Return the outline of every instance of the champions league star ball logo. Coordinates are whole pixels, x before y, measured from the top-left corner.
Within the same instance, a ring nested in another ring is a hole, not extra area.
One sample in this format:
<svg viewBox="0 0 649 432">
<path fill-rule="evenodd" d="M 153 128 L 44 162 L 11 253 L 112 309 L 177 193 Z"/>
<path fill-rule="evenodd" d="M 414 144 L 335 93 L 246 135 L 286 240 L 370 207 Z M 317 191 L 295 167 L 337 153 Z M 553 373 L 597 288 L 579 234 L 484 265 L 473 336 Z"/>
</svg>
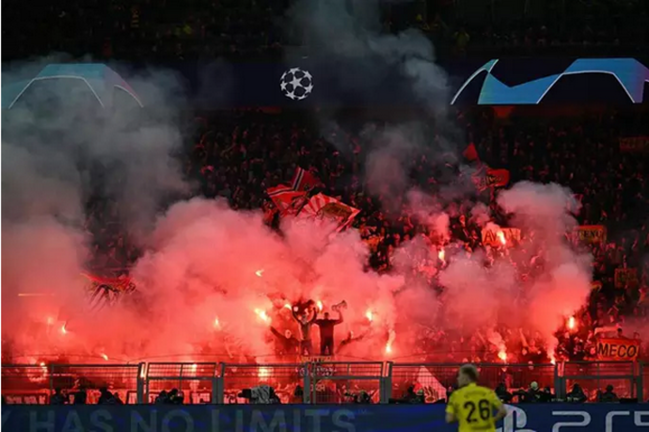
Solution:
<svg viewBox="0 0 649 432">
<path fill-rule="evenodd" d="M 308 71 L 297 68 L 292 68 L 283 73 L 280 79 L 280 88 L 285 96 L 293 100 L 302 100 L 309 96 L 313 89 L 313 77 Z"/>
</svg>

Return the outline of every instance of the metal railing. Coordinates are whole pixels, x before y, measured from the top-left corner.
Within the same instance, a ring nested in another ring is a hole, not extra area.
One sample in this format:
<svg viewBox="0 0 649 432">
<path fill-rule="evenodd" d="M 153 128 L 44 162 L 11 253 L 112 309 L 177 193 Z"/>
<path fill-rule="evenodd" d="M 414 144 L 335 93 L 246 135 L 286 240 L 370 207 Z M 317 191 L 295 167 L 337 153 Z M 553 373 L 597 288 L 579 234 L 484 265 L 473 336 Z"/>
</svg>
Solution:
<svg viewBox="0 0 649 432">
<path fill-rule="evenodd" d="M 342 362 L 324 361 L 310 363 L 309 368 L 311 379 L 310 398 L 309 402 L 315 404 L 332 404 L 352 402 L 363 393 L 367 394 L 370 400 L 375 403 L 383 402 L 384 384 L 384 362 Z"/>
<path fill-rule="evenodd" d="M 400 397 L 410 387 L 423 391 L 427 402 L 435 402 L 446 398 L 447 390 L 455 384 L 459 364 L 371 362 L 339 362 L 326 360 L 289 364 L 172 363 L 108 364 L 44 364 L 36 365 L 14 364 L 2 365 L 2 395 L 7 404 L 46 404 L 57 388 L 74 395 L 82 389 L 87 395 L 87 403 L 96 403 L 101 389 L 105 388 L 119 395 L 125 403 L 154 403 L 160 392 L 176 389 L 183 393 L 185 403 L 195 404 L 208 403 L 254 403 L 247 390 L 263 385 L 271 386 L 282 403 L 335 404 L 352 402 L 362 394 L 373 403 L 389 403 L 390 399 Z M 591 401 L 597 399 L 597 392 L 611 384 L 620 398 L 637 398 L 643 402 L 649 395 L 649 364 L 640 362 L 591 361 L 550 364 L 478 364 L 481 384 L 494 389 L 500 384 L 511 390 L 525 388 L 535 381 L 541 388 L 549 387 L 558 398 L 565 398 L 568 390 L 575 384 L 579 384 Z"/>
<path fill-rule="evenodd" d="M 154 403 L 161 391 L 168 391 L 174 388 L 189 396 L 188 403 L 209 403 L 220 400 L 218 394 L 218 363 L 167 363 L 149 363 L 144 374 L 144 402 Z"/>
<path fill-rule="evenodd" d="M 48 401 L 50 396 L 58 389 L 65 390 L 82 390 L 86 393 L 87 403 L 96 403 L 98 399 L 102 388 L 111 389 L 117 393 L 122 392 L 120 396 L 133 403 L 143 401 L 143 381 L 139 378 L 143 372 L 144 363 L 138 364 L 56 364 L 24 365 L 20 364 L 2 365 L 2 387 L 3 396 L 8 393 L 7 403 L 17 402 L 21 400 L 25 403 L 32 403 L 35 399 L 39 404 L 44 400 Z M 74 402 L 75 393 L 71 393 L 71 402 Z"/>
<path fill-rule="evenodd" d="M 604 361 L 582 361 L 580 362 L 567 362 L 560 365 L 561 374 L 560 375 L 561 385 L 558 387 L 561 391 L 560 397 L 565 397 L 567 391 L 577 384 L 583 388 L 589 400 L 593 401 L 597 400 L 598 392 L 610 385 L 613 386 L 614 392 L 621 398 L 634 398 L 642 395 L 641 389 L 638 388 L 638 383 L 640 368 L 640 364 L 628 361 L 626 362 Z"/>
<path fill-rule="evenodd" d="M 418 363 L 401 364 L 397 363 L 389 363 L 389 370 L 386 377 L 385 390 L 388 394 L 386 398 L 392 398 L 394 394 L 404 394 L 408 387 L 414 386 L 416 391 L 423 391 L 427 402 L 433 402 L 440 399 L 445 399 L 447 392 L 456 382 L 458 369 L 462 364 Z M 558 369 L 552 364 L 489 364 L 477 364 L 480 374 L 480 383 L 486 387 L 495 388 L 502 383 L 508 388 L 524 388 L 534 381 L 538 383 L 540 387 L 549 387 L 556 392 L 559 384 L 558 375 Z"/>
<path fill-rule="evenodd" d="M 242 395 L 243 390 L 262 385 L 267 385 L 273 388 L 282 403 L 306 403 L 309 385 L 308 368 L 308 363 L 297 363 L 295 364 L 266 364 L 262 365 L 252 364 L 222 364 L 221 369 L 222 384 L 221 401 L 228 404 L 245 403 L 251 402 Z"/>
</svg>

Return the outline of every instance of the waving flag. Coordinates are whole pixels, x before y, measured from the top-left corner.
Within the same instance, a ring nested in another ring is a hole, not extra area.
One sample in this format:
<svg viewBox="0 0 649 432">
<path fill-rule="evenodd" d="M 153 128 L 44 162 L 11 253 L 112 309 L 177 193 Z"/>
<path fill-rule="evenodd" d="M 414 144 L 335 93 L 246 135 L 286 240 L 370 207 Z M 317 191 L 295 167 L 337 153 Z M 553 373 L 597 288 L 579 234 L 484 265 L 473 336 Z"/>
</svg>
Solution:
<svg viewBox="0 0 649 432">
<path fill-rule="evenodd" d="M 309 171 L 299 167 L 297 167 L 293 177 L 291 181 L 291 188 L 296 191 L 306 191 L 311 189 L 321 183 L 319 179 L 315 175 Z"/>
<path fill-rule="evenodd" d="M 293 190 L 290 186 L 283 185 L 278 186 L 267 189 L 267 193 L 275 205 L 279 210 L 281 215 L 297 214 L 300 210 L 307 200 L 306 192 Z"/>
<path fill-rule="evenodd" d="M 486 173 L 487 179 L 487 185 L 490 187 L 505 187 L 509 182 L 510 178 L 510 174 L 509 170 L 505 169 L 494 169 L 487 167 Z"/>
<path fill-rule="evenodd" d="M 107 306 L 115 304 L 118 300 L 120 295 L 124 293 L 129 293 L 137 289 L 131 277 L 107 278 L 90 274 L 81 273 L 88 281 L 87 292 L 89 298 L 90 308 L 93 311 L 97 311 Z"/>
<path fill-rule="evenodd" d="M 360 213 L 360 210 L 347 205 L 332 197 L 322 194 L 317 194 L 310 199 L 300 212 L 300 216 L 308 216 L 317 218 L 321 220 L 327 220 L 335 222 L 337 228 L 336 231 L 340 231 L 350 224 L 355 217 Z"/>
<path fill-rule="evenodd" d="M 480 160 L 477 150 L 474 144 L 470 143 L 463 152 L 463 155 L 466 160 L 470 162 L 474 162 L 475 161 L 479 162 Z"/>
</svg>

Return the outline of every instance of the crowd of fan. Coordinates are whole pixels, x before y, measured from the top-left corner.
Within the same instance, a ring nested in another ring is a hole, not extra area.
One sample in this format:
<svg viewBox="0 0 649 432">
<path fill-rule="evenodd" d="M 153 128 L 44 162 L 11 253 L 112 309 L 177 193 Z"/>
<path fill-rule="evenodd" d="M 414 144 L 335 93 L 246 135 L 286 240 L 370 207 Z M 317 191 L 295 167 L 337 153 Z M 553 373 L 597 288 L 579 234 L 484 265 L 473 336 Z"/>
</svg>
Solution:
<svg viewBox="0 0 649 432">
<path fill-rule="evenodd" d="M 481 158 L 492 166 L 511 170 L 511 184 L 521 180 L 556 183 L 569 187 L 583 204 L 577 215 L 579 223 L 585 225 L 603 225 L 608 229 L 605 242 L 589 244 L 594 258 L 593 279 L 598 282 L 587 306 L 575 316 L 579 324 L 574 331 L 559 334 L 557 357 L 582 360 L 595 358 L 596 328 L 607 328 L 616 335 L 614 326 L 621 326 L 629 317 L 648 316 L 649 232 L 647 217 L 649 185 L 643 175 L 649 162 L 646 154 L 621 152 L 619 136 L 646 135 L 640 116 L 609 112 L 577 118 L 553 118 L 542 121 L 522 117 L 505 123 L 495 120 L 490 108 L 458 114 L 458 121 L 478 150 Z M 381 199 L 368 193 L 364 180 L 365 149 L 359 136 L 339 129 L 329 129 L 325 135 L 301 113 L 276 115 L 247 111 L 197 117 L 194 126 L 197 132 L 183 166 L 188 178 L 199 179 L 203 195 L 209 198 L 224 197 L 234 209 L 265 209 L 269 214 L 274 210 L 265 189 L 288 181 L 297 166 L 311 170 L 323 183 L 322 192 L 361 210 L 353 225 L 361 234 L 371 252 L 367 266 L 379 272 L 391 272 L 396 249 L 409 239 L 421 238 L 433 245 L 440 240 L 412 215 L 405 204 L 387 207 Z M 430 361 L 499 361 L 499 351 L 492 342 L 495 335 L 477 332 L 469 340 L 441 329 L 429 328 L 421 332 L 420 353 Z M 89 224 L 94 226 L 96 245 L 94 256 L 98 269 L 127 268 L 139 253 L 105 219 L 110 213 L 93 207 L 93 214 L 103 214 L 102 223 L 89 217 Z M 445 246 L 447 255 L 482 248 L 480 228 L 471 214 L 475 204 L 461 199 L 449 206 L 451 241 Z M 519 361 L 548 362 L 540 335 L 507 328 L 496 328 L 497 337 L 506 340 L 508 354 Z M 411 179 L 421 190 L 434 194 L 439 191 L 435 178 L 441 178 L 438 164 L 421 157 L 413 162 Z M 504 249 L 487 248 L 487 258 L 509 258 L 523 279 L 535 273 L 538 263 L 515 261 Z M 426 277 L 433 289 L 442 290 L 435 278 L 440 264 L 423 261 L 417 265 L 417 275 Z M 615 270 L 620 267 L 637 269 L 638 279 L 621 285 L 615 283 Z M 505 219 L 496 206 L 490 206 L 497 223 Z M 638 337 L 628 330 L 622 337 Z M 525 238 L 518 247 L 526 248 Z"/>
<path fill-rule="evenodd" d="M 303 45 L 303 34 L 281 18 L 292 2 L 287 0 L 219 0 L 179 2 L 171 0 L 126 2 L 119 0 L 40 5 L 10 1 L 6 7 L 7 20 L 21 24 L 3 28 L 3 37 L 13 42 L 6 47 L 4 59 L 21 59 L 58 52 L 107 60 L 168 61 L 215 57 L 246 58 L 282 54 L 283 47 Z M 414 26 L 420 28 L 434 42 L 439 57 L 454 56 L 498 50 L 498 54 L 515 53 L 535 54 L 571 52 L 575 55 L 614 52 L 618 55 L 646 52 L 648 19 L 646 3 L 640 0 L 557 1 L 547 0 L 541 10 L 527 7 L 527 2 L 509 5 L 482 2 L 483 10 L 475 11 L 475 4 L 448 0 L 429 0 L 426 7 L 398 3 L 382 9 L 384 30 L 395 32 Z"/>
<path fill-rule="evenodd" d="M 555 119 L 544 122 L 522 119 L 498 127 L 486 109 L 469 120 L 462 115 L 461 121 L 484 159 L 496 166 L 509 168 L 513 182 L 526 179 L 538 182 L 554 182 L 567 186 L 580 197 L 582 208 L 578 215 L 580 224 L 603 224 L 609 231 L 605 242 L 590 246 L 595 257 L 594 280 L 601 282 L 601 287 L 593 291 L 589 308 L 579 316 L 580 330 L 572 334 L 560 353 L 569 358 L 590 358 L 594 342 L 592 329 L 622 322 L 625 316 L 647 315 L 647 253 L 649 249 L 649 230 L 644 216 L 648 207 L 649 187 L 642 175 L 647 165 L 646 155 L 621 153 L 618 140 L 621 134 L 640 134 L 639 130 L 620 130 L 619 125 L 635 125 L 633 118 L 617 118 L 611 113 L 594 117 L 567 120 Z M 200 136 L 186 165 L 187 174 L 201 178 L 204 194 L 209 197 L 225 196 L 234 208 L 247 209 L 269 206 L 265 188 L 285 182 L 290 178 L 296 166 L 308 168 L 323 181 L 325 193 L 362 210 L 354 225 L 359 230 L 373 252 L 368 265 L 379 271 L 390 271 L 395 249 L 404 242 L 428 231 L 405 208 L 387 209 L 365 190 L 362 170 L 365 154 L 358 137 L 340 130 L 331 130 L 328 137 L 320 135 L 317 128 L 297 119 L 256 113 L 244 113 L 225 119 L 198 119 Z M 432 329 L 422 333 L 421 353 L 445 352 L 441 359 L 458 361 L 462 356 L 475 361 L 497 360 L 498 352 L 489 348 L 489 335 L 474 334 L 472 353 L 466 352 L 466 341 Z M 452 211 L 451 230 L 454 245 L 447 246 L 470 251 L 482 246 L 479 228 L 472 219 L 471 208 L 460 200 Z M 422 157 L 411 168 L 422 189 L 434 191 L 435 171 L 434 165 Z M 617 267 L 637 268 L 640 278 L 630 286 L 615 286 L 614 274 Z M 522 359 L 540 361 L 534 334 L 521 336 Z M 534 272 L 530 263 L 516 263 L 523 273 Z M 430 280 L 434 286 L 434 272 Z M 491 254 L 501 253 L 492 249 Z"/>
</svg>

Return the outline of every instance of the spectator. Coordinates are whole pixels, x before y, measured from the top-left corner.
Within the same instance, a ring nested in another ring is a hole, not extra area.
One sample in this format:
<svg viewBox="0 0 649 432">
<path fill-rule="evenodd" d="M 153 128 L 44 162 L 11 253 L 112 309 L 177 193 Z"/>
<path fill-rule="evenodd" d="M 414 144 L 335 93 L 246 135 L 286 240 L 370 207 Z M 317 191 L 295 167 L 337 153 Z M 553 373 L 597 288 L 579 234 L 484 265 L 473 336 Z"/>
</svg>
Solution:
<svg viewBox="0 0 649 432">
<path fill-rule="evenodd" d="M 619 402 L 619 400 L 618 396 L 613 392 L 614 388 L 611 384 L 606 387 L 606 391 L 600 394 L 599 401 L 605 403 Z"/>
<path fill-rule="evenodd" d="M 546 386 L 539 394 L 539 402 L 542 403 L 548 403 L 554 401 L 555 398 L 551 391 L 550 387 Z"/>
<path fill-rule="evenodd" d="M 504 403 L 510 403 L 513 398 L 513 396 L 507 389 L 505 383 L 501 383 L 496 387 L 495 392 L 499 399 Z"/>
<path fill-rule="evenodd" d="M 184 403 L 184 396 L 182 392 L 175 388 L 174 388 L 168 393 L 167 400 L 166 404 L 181 405 Z"/>
<path fill-rule="evenodd" d="M 118 403 L 117 402 L 114 396 L 107 388 L 103 387 L 99 389 L 100 393 L 100 396 L 98 400 L 97 404 L 116 405 Z"/>
<path fill-rule="evenodd" d="M 586 395 L 583 390 L 579 384 L 575 383 L 572 388 L 570 392 L 566 395 L 567 397 L 567 401 L 570 402 L 579 403 L 583 403 L 587 401 L 588 399 Z"/>
<path fill-rule="evenodd" d="M 76 405 L 85 405 L 87 401 L 87 393 L 85 389 L 86 388 L 81 387 L 77 392 L 73 393 L 74 401 L 73 399 L 73 404 Z"/>
<path fill-rule="evenodd" d="M 50 397 L 50 404 L 53 405 L 61 405 L 68 404 L 69 402 L 69 397 L 68 395 L 63 393 L 61 388 L 55 388 L 54 394 Z"/>
<path fill-rule="evenodd" d="M 539 402 L 540 398 L 539 386 L 537 382 L 532 382 L 527 390 L 522 390 L 515 393 L 519 398 L 520 403 L 535 403 Z"/>
<path fill-rule="evenodd" d="M 164 390 L 163 389 L 155 399 L 155 404 L 167 404 L 168 402 L 168 396 L 166 391 Z"/>
<path fill-rule="evenodd" d="M 330 319 L 330 316 L 328 312 L 324 312 L 324 319 L 316 319 L 315 324 L 319 326 L 320 332 L 321 350 L 320 355 L 325 356 L 330 356 L 334 354 L 334 327 L 343 322 L 343 316 L 341 311 L 337 310 L 339 317 L 337 320 Z"/>
</svg>

